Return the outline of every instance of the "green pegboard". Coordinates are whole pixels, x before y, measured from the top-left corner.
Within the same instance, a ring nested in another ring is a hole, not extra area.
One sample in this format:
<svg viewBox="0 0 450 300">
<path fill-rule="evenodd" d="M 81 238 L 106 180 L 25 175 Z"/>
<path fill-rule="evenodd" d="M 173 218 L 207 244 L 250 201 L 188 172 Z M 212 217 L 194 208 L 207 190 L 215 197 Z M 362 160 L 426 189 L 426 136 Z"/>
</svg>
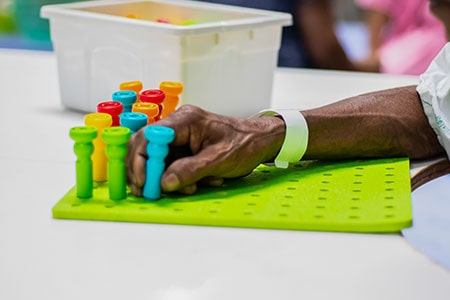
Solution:
<svg viewBox="0 0 450 300">
<path fill-rule="evenodd" d="M 216 226 L 303 230 L 360 232 L 397 232 L 411 225 L 412 217 L 409 169 L 409 160 L 405 158 L 385 159 L 336 162 L 302 162 L 287 169 L 283 169 L 262 165 L 247 177 L 226 181 L 222 187 L 200 188 L 196 194 L 188 196 L 177 194 L 164 195 L 160 200 L 152 202 L 129 194 L 127 199 L 115 201 L 109 199 L 107 183 L 96 184 L 92 199 L 80 199 L 76 197 L 76 187 L 72 188 L 53 208 L 53 218 L 69 219 L 115 221 Z"/>
</svg>

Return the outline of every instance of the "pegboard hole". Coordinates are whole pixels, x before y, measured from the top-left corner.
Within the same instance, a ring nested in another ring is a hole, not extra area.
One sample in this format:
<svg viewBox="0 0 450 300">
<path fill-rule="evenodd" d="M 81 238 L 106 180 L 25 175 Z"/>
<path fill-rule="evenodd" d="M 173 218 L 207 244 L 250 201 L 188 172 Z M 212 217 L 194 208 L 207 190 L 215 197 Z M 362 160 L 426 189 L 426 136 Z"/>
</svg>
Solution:
<svg viewBox="0 0 450 300">
<path fill-rule="evenodd" d="M 319 197 L 316 199 L 323 201 L 323 200 L 327 200 L 327 198 L 325 197 Z"/>
<path fill-rule="evenodd" d="M 285 203 L 280 205 L 283 207 L 291 207 L 291 204 L 287 203 Z"/>
<path fill-rule="evenodd" d="M 358 197 L 352 197 L 351 200 L 356 201 L 362 200 Z"/>
<path fill-rule="evenodd" d="M 293 187 L 289 187 L 286 189 L 291 190 L 297 190 L 297 188 Z"/>
<path fill-rule="evenodd" d="M 280 213 L 279 216 L 282 217 L 286 217 L 289 215 L 285 213 Z"/>
<path fill-rule="evenodd" d="M 299 180 L 297 179 L 292 179 L 288 181 L 292 182 L 299 182 Z"/>
<path fill-rule="evenodd" d="M 357 167 L 354 169 L 359 170 L 364 170 L 364 167 Z"/>
<path fill-rule="evenodd" d="M 325 206 L 319 205 L 315 207 L 318 209 L 325 209 Z"/>
<path fill-rule="evenodd" d="M 385 196 L 384 199 L 387 200 L 392 200 L 395 198 L 392 196 Z"/>
<path fill-rule="evenodd" d="M 385 183 L 388 184 L 392 184 L 395 182 L 391 180 L 386 180 Z"/>
<path fill-rule="evenodd" d="M 112 208 L 116 206 L 112 204 L 107 204 L 109 205 L 106 205 L 103 207 L 108 208 Z"/>
<path fill-rule="evenodd" d="M 356 193 L 360 193 L 362 191 L 359 189 L 353 189 L 352 192 Z"/>
<path fill-rule="evenodd" d="M 244 215 L 253 215 L 253 212 L 251 211 L 244 211 Z"/>
<path fill-rule="evenodd" d="M 358 174 L 354 174 L 355 177 L 363 177 L 363 174 L 362 174 L 356 173 Z"/>
<path fill-rule="evenodd" d="M 256 206 L 256 203 L 252 202 L 247 203 L 248 206 Z"/>
<path fill-rule="evenodd" d="M 358 185 L 362 184 L 362 182 L 360 181 L 356 181 L 354 182 L 353 183 L 353 184 Z"/>
<path fill-rule="evenodd" d="M 288 199 L 292 199 L 294 197 L 290 195 L 285 195 L 284 198 Z"/>
<path fill-rule="evenodd" d="M 332 173 L 324 173 L 323 176 L 332 176 Z"/>
<path fill-rule="evenodd" d="M 180 212 L 184 210 L 181 208 L 174 208 L 173 210 L 176 212 Z"/>
<path fill-rule="evenodd" d="M 325 217 L 322 215 L 314 215 L 314 218 L 318 219 L 322 219 Z"/>
<path fill-rule="evenodd" d="M 78 203 L 74 203 L 70 206 L 74 207 L 78 207 L 82 205 Z"/>
<path fill-rule="evenodd" d="M 350 214 L 349 219 L 355 220 L 359 219 L 359 216 L 355 215 L 351 215 Z"/>
<path fill-rule="evenodd" d="M 388 173 L 384 175 L 387 177 L 392 177 L 395 175 L 391 173 Z"/>
<path fill-rule="evenodd" d="M 388 205 L 384 206 L 386 209 L 392 209 L 395 207 L 392 205 Z"/>
<path fill-rule="evenodd" d="M 322 181 L 321 183 L 325 184 L 329 184 L 331 182 L 329 181 L 324 181 L 326 180 Z"/>
<path fill-rule="evenodd" d="M 259 197 L 262 195 L 258 194 L 251 194 L 251 197 Z"/>
<path fill-rule="evenodd" d="M 320 189 L 321 192 L 328 192 L 330 190 L 328 189 Z"/>
<path fill-rule="evenodd" d="M 385 218 L 392 218 L 395 216 L 392 214 L 387 214 L 386 213 Z"/>
<path fill-rule="evenodd" d="M 357 206 L 353 206 L 351 207 L 350 208 L 350 209 L 354 210 L 358 210 L 361 208 Z"/>
</svg>

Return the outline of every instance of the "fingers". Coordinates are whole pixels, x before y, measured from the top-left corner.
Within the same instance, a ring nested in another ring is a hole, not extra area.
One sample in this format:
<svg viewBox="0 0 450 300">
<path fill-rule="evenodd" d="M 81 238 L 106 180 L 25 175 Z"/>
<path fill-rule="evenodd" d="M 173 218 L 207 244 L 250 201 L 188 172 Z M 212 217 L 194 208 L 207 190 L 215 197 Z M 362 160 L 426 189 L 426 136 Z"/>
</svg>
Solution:
<svg viewBox="0 0 450 300">
<path fill-rule="evenodd" d="M 189 195 L 194 194 L 197 190 L 197 185 L 195 184 L 193 184 L 182 188 L 179 190 L 177 190 L 181 193 Z"/>
<path fill-rule="evenodd" d="M 222 185 L 224 181 L 224 179 L 220 177 L 211 176 L 203 179 L 201 181 L 202 184 L 205 185 L 213 187 L 218 187 Z"/>
<path fill-rule="evenodd" d="M 180 191 L 187 193 L 195 192 L 196 188 L 193 187 L 196 183 L 205 184 L 212 186 L 219 186 L 223 183 L 223 179 L 218 175 L 227 175 L 227 173 L 223 171 L 224 167 L 229 169 L 230 165 L 224 158 L 226 156 L 222 153 L 227 149 L 218 149 L 212 146 L 201 150 L 198 154 L 178 159 L 168 166 L 162 177 L 161 183 L 163 191 L 167 192 Z"/>
<path fill-rule="evenodd" d="M 142 130 L 134 134 L 133 134 L 128 144 L 128 152 L 125 160 L 127 167 L 126 174 L 127 172 L 127 182 L 133 194 L 138 196 L 142 196 L 142 189 L 145 182 L 145 169 L 147 157 L 146 147 L 147 145 L 147 141 L 143 136 L 143 132 Z"/>
<path fill-rule="evenodd" d="M 204 186 L 218 187 L 222 185 L 224 181 L 223 178 L 215 177 L 207 177 L 200 180 L 198 184 Z M 189 195 L 194 194 L 197 190 L 197 184 L 193 184 L 180 188 L 178 192 Z"/>
</svg>

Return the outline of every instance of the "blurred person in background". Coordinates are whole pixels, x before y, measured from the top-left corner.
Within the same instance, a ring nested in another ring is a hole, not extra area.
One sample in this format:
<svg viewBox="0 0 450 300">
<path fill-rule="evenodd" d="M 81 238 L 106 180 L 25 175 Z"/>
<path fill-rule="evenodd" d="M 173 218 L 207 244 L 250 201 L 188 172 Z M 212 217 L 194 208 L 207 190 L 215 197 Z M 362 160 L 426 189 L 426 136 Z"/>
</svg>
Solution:
<svg viewBox="0 0 450 300">
<path fill-rule="evenodd" d="M 201 0 L 207 2 L 231 5 L 290 13 L 293 17 L 293 26 L 284 27 L 281 46 L 279 53 L 278 65 L 282 67 L 317 68 L 344 70 L 355 70 L 353 63 L 349 60 L 336 35 L 334 29 L 335 22 L 332 1 L 326 0 Z"/>
<path fill-rule="evenodd" d="M 370 43 L 368 57 L 364 60 L 359 62 L 355 62 L 357 69 L 365 71 L 398 74 L 418 75 L 424 72 L 432 60 L 438 53 L 446 43 L 445 28 L 441 22 L 430 12 L 428 0 L 356 0 L 357 5 L 366 11 L 366 20 Z"/>
</svg>

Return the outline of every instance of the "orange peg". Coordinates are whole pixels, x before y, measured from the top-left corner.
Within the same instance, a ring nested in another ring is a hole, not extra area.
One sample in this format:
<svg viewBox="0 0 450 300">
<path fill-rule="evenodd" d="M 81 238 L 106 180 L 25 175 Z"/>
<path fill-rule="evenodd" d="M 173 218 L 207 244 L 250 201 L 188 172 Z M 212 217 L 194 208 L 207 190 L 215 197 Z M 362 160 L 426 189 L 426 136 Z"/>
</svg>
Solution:
<svg viewBox="0 0 450 300">
<path fill-rule="evenodd" d="M 112 118 L 110 114 L 104 113 L 90 113 L 85 116 L 84 121 L 86 126 L 91 126 L 97 128 L 97 138 L 93 140 L 94 147 L 94 151 L 91 157 L 93 166 L 93 180 L 97 182 L 102 182 L 107 180 L 107 164 L 108 160 L 105 151 L 106 146 L 101 137 L 102 130 L 106 128 L 111 127 L 112 123 Z"/>
<path fill-rule="evenodd" d="M 159 89 L 163 91 L 166 95 L 165 100 L 164 98 L 163 105 L 164 109 L 161 118 L 164 118 L 169 114 L 175 110 L 179 102 L 179 96 L 182 92 L 183 91 L 183 87 L 182 83 L 169 81 L 164 81 L 160 83 L 160 85 Z"/>
<path fill-rule="evenodd" d="M 139 102 L 139 95 L 143 88 L 143 85 L 141 81 L 129 81 L 127 82 L 122 82 L 119 87 L 120 90 L 130 90 L 135 92 L 137 96 L 137 102 Z"/>
<path fill-rule="evenodd" d="M 154 103 L 158 105 L 159 110 L 158 114 L 155 118 L 155 122 L 156 121 L 160 120 L 164 109 L 163 102 L 165 98 L 165 94 L 162 90 L 156 89 L 148 89 L 150 90 L 145 90 L 141 92 L 140 96 L 141 102 Z"/>
<path fill-rule="evenodd" d="M 138 112 L 146 114 L 148 117 L 148 124 L 151 124 L 155 122 L 155 118 L 158 116 L 159 112 L 159 108 L 157 104 L 148 102 L 141 102 L 137 103 L 132 104 L 132 112 Z"/>
</svg>

